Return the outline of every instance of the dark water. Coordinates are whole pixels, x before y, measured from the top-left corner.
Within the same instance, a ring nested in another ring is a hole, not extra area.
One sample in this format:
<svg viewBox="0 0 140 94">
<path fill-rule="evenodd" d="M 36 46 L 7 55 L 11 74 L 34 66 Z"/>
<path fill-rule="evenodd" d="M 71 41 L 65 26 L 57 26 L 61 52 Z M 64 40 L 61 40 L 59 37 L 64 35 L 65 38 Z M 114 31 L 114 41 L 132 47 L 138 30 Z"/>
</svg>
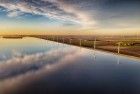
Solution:
<svg viewBox="0 0 140 94">
<path fill-rule="evenodd" d="M 99 51 L 95 51 L 87 49 L 62 44 L 34 38 L 26 38 L 22 39 L 0 39 L 0 94 L 140 94 L 140 60 L 138 60 L 123 56 L 113 55 L 114 54 Z"/>
</svg>

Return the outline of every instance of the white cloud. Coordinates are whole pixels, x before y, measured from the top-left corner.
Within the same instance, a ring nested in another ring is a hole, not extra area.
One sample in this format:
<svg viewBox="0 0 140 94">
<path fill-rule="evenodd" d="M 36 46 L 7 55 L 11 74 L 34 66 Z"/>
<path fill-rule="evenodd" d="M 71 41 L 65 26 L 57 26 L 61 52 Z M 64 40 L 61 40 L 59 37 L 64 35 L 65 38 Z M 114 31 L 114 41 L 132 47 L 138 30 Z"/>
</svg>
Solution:
<svg viewBox="0 0 140 94">
<path fill-rule="evenodd" d="M 70 21 L 75 23 L 80 24 L 84 26 L 88 26 L 92 25 L 91 26 L 95 25 L 95 23 L 96 23 L 94 19 L 88 15 L 89 14 L 79 9 L 74 5 L 70 5 L 64 2 L 62 1 L 64 0 L 40 0 L 31 2 L 29 1 L 22 1 L 16 2 L 8 0 L 3 1 L 1 0 L 0 2 L 0 6 L 1 6 L 7 9 L 8 13 L 7 16 L 12 17 L 13 17 L 21 15 L 17 10 L 22 12 L 23 13 L 29 13 L 38 15 L 42 15 L 50 18 L 57 19 L 65 21 Z M 14 12 L 11 12 L 12 11 Z"/>
<path fill-rule="evenodd" d="M 12 18 L 13 17 L 17 17 L 21 15 L 23 15 L 23 13 L 19 11 L 12 11 L 8 12 L 7 16 Z"/>
</svg>

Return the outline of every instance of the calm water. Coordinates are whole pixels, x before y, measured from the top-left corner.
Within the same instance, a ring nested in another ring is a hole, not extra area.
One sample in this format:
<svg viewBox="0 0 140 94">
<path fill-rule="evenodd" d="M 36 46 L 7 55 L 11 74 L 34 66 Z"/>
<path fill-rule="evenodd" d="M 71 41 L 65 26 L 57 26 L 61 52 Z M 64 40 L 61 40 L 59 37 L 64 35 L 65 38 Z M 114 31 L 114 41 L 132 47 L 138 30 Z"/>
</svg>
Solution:
<svg viewBox="0 0 140 94">
<path fill-rule="evenodd" d="M 124 56 L 112 55 L 114 54 L 99 51 L 95 51 L 83 48 L 76 47 L 68 45 L 58 43 L 34 38 L 12 39 L 2 39 L 1 37 L 0 42 L 0 94 L 140 94 L 140 60 L 132 59 Z"/>
</svg>

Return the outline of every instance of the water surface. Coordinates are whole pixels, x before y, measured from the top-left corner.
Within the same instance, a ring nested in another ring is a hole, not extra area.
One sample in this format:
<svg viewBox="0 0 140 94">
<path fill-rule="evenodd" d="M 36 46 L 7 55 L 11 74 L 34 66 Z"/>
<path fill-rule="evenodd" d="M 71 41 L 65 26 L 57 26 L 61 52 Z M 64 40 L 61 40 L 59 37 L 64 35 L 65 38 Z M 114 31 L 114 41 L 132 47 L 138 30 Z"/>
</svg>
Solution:
<svg viewBox="0 0 140 94">
<path fill-rule="evenodd" d="M 35 38 L 11 39 L 5 39 L 1 38 L 0 41 L 0 94 L 140 94 L 140 60 L 133 59 L 129 57 L 121 56 L 110 53 L 100 51 L 96 51 L 78 47 L 63 44 L 49 41 Z"/>
</svg>

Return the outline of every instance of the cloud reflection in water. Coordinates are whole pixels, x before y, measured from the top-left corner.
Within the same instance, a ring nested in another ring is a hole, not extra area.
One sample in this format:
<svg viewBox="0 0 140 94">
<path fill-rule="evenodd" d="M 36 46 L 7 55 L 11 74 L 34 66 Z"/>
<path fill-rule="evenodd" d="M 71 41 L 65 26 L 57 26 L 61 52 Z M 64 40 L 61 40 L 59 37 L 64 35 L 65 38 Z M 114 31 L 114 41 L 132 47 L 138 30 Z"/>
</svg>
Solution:
<svg viewBox="0 0 140 94">
<path fill-rule="evenodd" d="M 41 53 L 30 55 L 25 56 L 21 57 L 16 57 L 6 61 L 5 62 L 0 64 L 0 79 L 2 80 L 0 83 L 0 94 L 11 94 L 11 92 L 15 92 L 17 91 L 21 88 L 23 88 L 37 80 L 41 79 L 42 77 L 50 74 L 68 65 L 69 64 L 73 63 L 82 58 L 82 52 L 83 54 L 84 56 L 84 50 L 83 53 L 81 50 L 77 50 L 73 48 L 74 49 L 70 49 L 72 50 L 66 49 L 68 50 L 70 51 L 63 51 L 59 49 L 50 51 L 45 53 Z"/>
</svg>

